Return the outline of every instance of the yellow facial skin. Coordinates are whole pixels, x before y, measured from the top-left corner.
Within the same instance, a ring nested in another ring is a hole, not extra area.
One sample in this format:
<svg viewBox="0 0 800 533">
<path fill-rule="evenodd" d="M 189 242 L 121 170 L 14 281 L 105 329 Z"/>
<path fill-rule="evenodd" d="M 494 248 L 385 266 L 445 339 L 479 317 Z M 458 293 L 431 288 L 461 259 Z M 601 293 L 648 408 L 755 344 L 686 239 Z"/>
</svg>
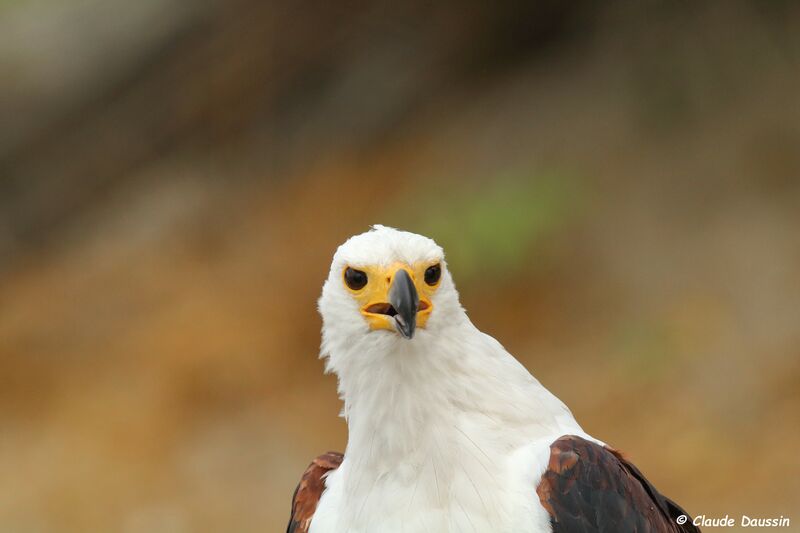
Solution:
<svg viewBox="0 0 800 533">
<path fill-rule="evenodd" d="M 368 279 L 367 283 L 363 288 L 356 290 L 350 289 L 344 281 L 344 272 L 347 267 L 342 271 L 342 282 L 359 304 L 361 314 L 365 318 L 371 330 L 378 330 L 382 329 L 395 331 L 394 318 L 378 311 L 389 304 L 389 292 L 396 273 L 401 269 L 406 271 L 413 282 L 419 297 L 419 304 L 416 319 L 416 327 L 424 329 L 433 308 L 431 299 L 441 282 L 441 278 L 432 286 L 423 281 L 426 269 L 439 262 L 421 262 L 410 265 L 398 262 L 387 267 L 375 266 L 351 266 L 366 273 Z"/>
</svg>

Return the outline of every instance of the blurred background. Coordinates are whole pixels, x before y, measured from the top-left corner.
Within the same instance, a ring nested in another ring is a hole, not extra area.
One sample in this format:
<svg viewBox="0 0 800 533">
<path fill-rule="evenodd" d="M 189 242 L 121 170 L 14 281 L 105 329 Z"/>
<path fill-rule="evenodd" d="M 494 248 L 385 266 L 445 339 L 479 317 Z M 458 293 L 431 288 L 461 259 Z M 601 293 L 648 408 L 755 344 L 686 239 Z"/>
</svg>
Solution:
<svg viewBox="0 0 800 533">
<path fill-rule="evenodd" d="M 697 515 L 789 516 L 800 526 L 800 26 L 800 4 L 790 1 L 634 2 L 322 2 L 138 0 L 0 0 L 0 532 L 282 532 L 295 485 L 310 459 L 327 450 L 344 450 L 346 436 L 333 376 L 323 376 L 316 301 L 337 244 L 377 222 L 427 234 L 444 246 L 465 306 L 478 327 L 494 335 L 570 407 L 586 430 L 627 453 L 659 488 Z"/>
</svg>

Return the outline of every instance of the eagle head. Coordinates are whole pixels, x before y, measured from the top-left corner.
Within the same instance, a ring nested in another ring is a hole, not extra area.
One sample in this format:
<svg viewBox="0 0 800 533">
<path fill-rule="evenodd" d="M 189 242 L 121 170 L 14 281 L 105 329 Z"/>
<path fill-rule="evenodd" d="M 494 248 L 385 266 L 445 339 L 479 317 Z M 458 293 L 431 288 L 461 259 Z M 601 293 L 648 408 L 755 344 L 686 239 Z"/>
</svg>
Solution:
<svg viewBox="0 0 800 533">
<path fill-rule="evenodd" d="M 319 310 L 323 319 L 323 355 L 329 355 L 335 345 L 350 352 L 357 348 L 367 352 L 390 352 L 393 347 L 403 348 L 402 344 L 424 342 L 423 338 L 436 335 L 439 330 L 463 313 L 441 248 L 431 239 L 420 235 L 375 224 L 368 232 L 351 237 L 336 250 L 319 302 Z"/>
</svg>

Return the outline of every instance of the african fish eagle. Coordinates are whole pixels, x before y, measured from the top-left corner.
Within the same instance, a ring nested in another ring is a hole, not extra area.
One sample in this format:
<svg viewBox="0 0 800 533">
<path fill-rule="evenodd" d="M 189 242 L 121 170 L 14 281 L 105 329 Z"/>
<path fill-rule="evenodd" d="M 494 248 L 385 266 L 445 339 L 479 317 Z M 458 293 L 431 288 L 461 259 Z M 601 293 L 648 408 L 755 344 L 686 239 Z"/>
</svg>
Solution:
<svg viewBox="0 0 800 533">
<path fill-rule="evenodd" d="M 500 532 L 517 533 L 567 532 L 698 532 L 681 507 L 659 493 L 637 468 L 616 451 L 583 431 L 567 407 L 543 386 L 493 338 L 475 328 L 461 305 L 441 248 L 428 237 L 377 225 L 370 231 L 350 238 L 337 249 L 318 304 L 323 321 L 321 352 L 328 371 L 336 374 L 349 434 L 345 454 L 330 452 L 315 459 L 304 473 L 294 495 L 288 533 Z"/>
</svg>

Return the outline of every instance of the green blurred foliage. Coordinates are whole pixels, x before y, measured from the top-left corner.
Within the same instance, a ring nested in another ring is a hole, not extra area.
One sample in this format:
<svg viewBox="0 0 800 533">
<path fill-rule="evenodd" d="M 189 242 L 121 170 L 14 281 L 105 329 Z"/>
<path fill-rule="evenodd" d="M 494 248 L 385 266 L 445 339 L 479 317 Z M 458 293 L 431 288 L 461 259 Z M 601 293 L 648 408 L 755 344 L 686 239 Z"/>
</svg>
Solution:
<svg viewBox="0 0 800 533">
<path fill-rule="evenodd" d="M 490 274 L 510 275 L 522 268 L 546 239 L 580 216 L 585 204 L 579 180 L 565 173 L 549 172 L 538 173 L 530 169 L 523 169 L 499 174 L 492 180 L 454 184 L 446 180 L 431 180 L 438 186 L 424 194 L 425 200 L 415 202 L 407 197 L 400 198 L 387 219 L 402 228 L 427 235 L 436 235 L 437 240 L 446 251 L 448 264 L 462 282 L 467 282 L 479 275 Z"/>
</svg>

